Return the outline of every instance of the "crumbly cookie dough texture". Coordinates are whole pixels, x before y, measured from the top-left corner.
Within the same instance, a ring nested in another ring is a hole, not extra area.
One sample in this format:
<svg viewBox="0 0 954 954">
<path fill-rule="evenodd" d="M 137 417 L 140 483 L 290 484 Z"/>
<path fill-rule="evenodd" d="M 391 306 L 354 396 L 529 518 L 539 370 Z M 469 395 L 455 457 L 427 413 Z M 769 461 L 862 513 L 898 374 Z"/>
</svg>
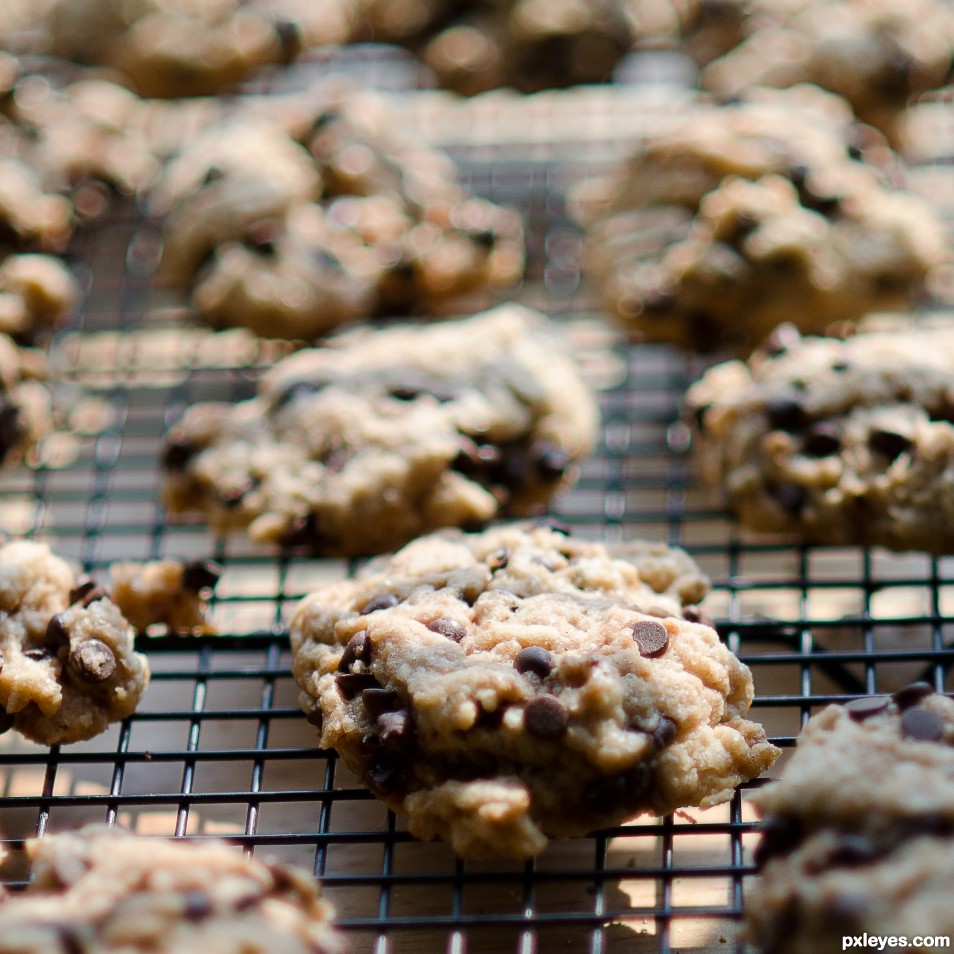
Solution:
<svg viewBox="0 0 954 954">
<path fill-rule="evenodd" d="M 219 533 L 244 527 L 256 542 L 306 546 L 321 554 L 354 555 L 385 552 L 437 527 L 482 524 L 501 514 L 525 515 L 540 511 L 557 490 L 575 477 L 576 463 L 594 446 L 598 416 L 594 398 L 542 315 L 516 306 L 506 306 L 461 321 L 348 333 L 331 341 L 327 347 L 302 351 L 283 360 L 263 377 L 257 398 L 235 405 L 212 403 L 193 406 L 167 436 L 164 453 L 166 502 L 172 512 L 200 512 Z"/>
<path fill-rule="evenodd" d="M 393 556 L 373 561 L 350 580 L 326 586 L 303 601 L 292 618 L 293 671 L 301 690 L 300 703 L 320 732 L 320 745 L 337 750 L 347 764 L 390 808 L 407 815 L 410 832 L 423 839 L 444 838 L 461 857 L 530 857 L 542 851 L 550 837 L 579 836 L 647 811 L 662 815 L 683 806 L 709 806 L 729 799 L 735 787 L 770 766 L 777 754 L 761 727 L 745 718 L 754 693 L 749 671 L 726 649 L 695 607 L 709 585 L 685 552 L 637 541 L 612 551 L 545 526 L 509 525 L 471 535 L 448 531 L 418 539 Z"/>
<path fill-rule="evenodd" d="M 724 95 L 735 95 L 756 85 L 787 87 L 804 82 L 814 83 L 847 99 L 860 119 L 876 126 L 897 142 L 900 116 L 909 103 L 921 94 L 941 87 L 948 81 L 954 37 L 954 10 L 942 0 L 913 0 L 901 4 L 890 0 L 693 0 L 683 11 L 683 29 L 688 51 L 703 63 L 713 60 L 700 77 L 703 87 Z"/>
<path fill-rule="evenodd" d="M 954 917 L 949 890 L 954 878 L 954 702 L 920 682 L 884 697 L 863 697 L 843 707 L 829 706 L 809 721 L 799 737 L 797 748 L 779 780 L 759 791 L 753 799 L 764 817 L 765 832 L 754 856 L 762 874 L 745 892 L 745 935 L 759 950 L 776 954 L 812 954 L 842 950 L 842 936 L 905 936 L 912 950 L 927 950 L 912 943 L 916 936 L 954 936 Z"/>
<path fill-rule="evenodd" d="M 112 954 L 153 951 L 185 954 L 344 954 L 346 947 L 329 922 L 334 910 L 320 895 L 319 885 L 309 873 L 283 865 L 245 858 L 239 849 L 220 842 L 188 843 L 143 838 L 107 826 L 90 826 L 80 831 L 46 836 L 26 843 L 35 876 L 26 890 L 0 904 L 0 953 L 5 954 L 49 954 L 66 951 L 90 951 Z"/>
<path fill-rule="evenodd" d="M 104 730 L 110 723 L 131 716 L 148 683 L 149 669 L 145 657 L 133 651 L 132 630 L 114 603 L 90 581 L 78 581 L 68 566 L 44 545 L 20 540 L 0 547 L 0 730 L 14 728 L 34 742 L 50 745 L 90 739 Z"/>
<path fill-rule="evenodd" d="M 634 331 L 648 339 L 677 343 L 690 349 L 709 350 L 727 346 L 750 350 L 780 322 L 791 321 L 805 332 L 820 332 L 835 321 L 855 319 L 869 312 L 904 306 L 922 287 L 929 269 L 944 259 L 946 243 L 940 221 L 923 199 L 890 189 L 883 169 L 889 169 L 886 147 L 874 130 L 856 124 L 842 101 L 813 87 L 757 91 L 747 101 L 721 106 L 698 104 L 684 122 L 651 137 L 614 175 L 582 186 L 573 198 L 577 217 L 587 229 L 582 263 L 612 312 Z"/>
<path fill-rule="evenodd" d="M 52 428 L 53 403 L 46 383 L 47 367 L 44 355 L 38 350 L 18 346 L 8 335 L 0 333 L 0 466 L 18 463 Z M 4 298 L 0 293 L 0 308 Z M 0 277 L 4 267 L 0 266 Z"/>
<path fill-rule="evenodd" d="M 244 115 L 199 137 L 171 163 L 153 197 L 153 209 L 167 217 L 163 272 L 169 281 L 191 283 L 194 308 L 214 326 L 242 325 L 263 336 L 311 339 L 349 321 L 376 313 L 401 314 L 409 311 L 464 310 L 469 294 L 485 304 L 491 291 L 511 285 L 522 275 L 524 259 L 523 232 L 519 214 L 474 196 L 461 186 L 452 160 L 401 131 L 400 109 L 376 95 L 336 81 L 319 84 L 289 116 L 286 128 L 261 116 Z"/>
<path fill-rule="evenodd" d="M 923 550 L 940 555 L 954 551 L 954 489 L 949 478 L 954 460 L 954 335 L 948 330 L 908 330 L 859 334 L 848 339 L 800 338 L 793 328 L 783 326 L 747 363 L 730 361 L 710 369 L 686 394 L 687 415 L 693 429 L 693 450 L 697 472 L 705 483 L 720 490 L 742 523 L 751 529 L 795 534 L 809 543 L 880 545 L 897 550 Z"/>
</svg>

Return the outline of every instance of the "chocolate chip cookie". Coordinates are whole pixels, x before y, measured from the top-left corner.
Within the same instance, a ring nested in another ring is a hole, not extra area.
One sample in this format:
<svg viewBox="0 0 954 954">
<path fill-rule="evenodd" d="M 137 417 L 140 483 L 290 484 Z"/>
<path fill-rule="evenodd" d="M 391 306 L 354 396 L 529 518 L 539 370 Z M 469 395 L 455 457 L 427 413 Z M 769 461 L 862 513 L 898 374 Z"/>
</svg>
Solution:
<svg viewBox="0 0 954 954">
<path fill-rule="evenodd" d="M 0 730 L 14 728 L 35 742 L 51 745 L 90 739 L 104 730 L 109 723 L 126 718 L 134 711 L 150 679 L 146 657 L 134 652 L 131 626 L 101 588 L 88 580 L 77 580 L 70 568 L 43 544 L 20 541 L 0 546 Z"/>
<path fill-rule="evenodd" d="M 750 100 L 723 106 L 699 104 L 673 129 L 652 136 L 614 176 L 580 187 L 574 200 L 578 217 L 587 228 L 583 265 L 609 307 L 627 326 L 647 339 L 672 342 L 701 351 L 727 347 L 749 350 L 780 322 L 791 321 L 806 332 L 819 332 L 835 321 L 855 319 L 871 311 L 904 306 L 922 288 L 928 270 L 943 259 L 946 239 L 938 217 L 923 200 L 888 187 L 889 153 L 877 132 L 854 122 L 843 102 L 815 88 L 755 91 Z"/>
<path fill-rule="evenodd" d="M 954 510 L 954 492 L 949 475 L 954 462 L 954 336 L 947 330 L 912 330 L 859 334 L 848 339 L 802 338 L 790 327 L 782 327 L 747 363 L 732 361 L 713 367 L 689 390 L 686 401 L 697 471 L 704 482 L 721 491 L 741 522 L 752 529 L 795 534 L 809 543 L 879 545 L 898 550 L 923 550 L 938 554 L 953 552 L 954 538 L 949 517 Z"/>
<path fill-rule="evenodd" d="M 21 254 L 10 256 L 0 262 L 0 333 L 22 340 L 31 340 L 38 329 L 52 324 L 72 310 L 79 296 L 79 284 L 59 258 L 42 254 Z"/>
<path fill-rule="evenodd" d="M 192 635 L 211 635 L 217 631 L 209 619 L 208 597 L 217 583 L 221 573 L 221 567 L 211 560 L 195 560 L 186 562 L 177 560 L 159 560 L 142 564 L 125 561 L 110 564 L 110 595 L 134 629 L 142 633 L 152 626 L 161 626 L 173 634 Z"/>
<path fill-rule="evenodd" d="M 575 539 L 549 526 L 510 525 L 471 535 L 449 530 L 416 540 L 395 555 L 372 562 L 351 580 L 331 584 L 310 595 L 296 610 L 290 628 L 301 705 L 320 732 L 321 746 L 336 749 L 351 769 L 393 809 L 407 815 L 410 832 L 422 839 L 444 838 L 460 856 L 528 858 L 541 852 L 550 837 L 577 837 L 647 811 L 663 815 L 683 806 L 708 806 L 728 800 L 734 788 L 771 765 L 777 754 L 761 727 L 745 718 L 754 693 L 750 673 L 720 642 L 695 605 L 706 594 L 708 583 L 685 552 L 638 541 L 613 549 Z"/>
<path fill-rule="evenodd" d="M 780 780 L 759 791 L 754 800 L 764 817 L 764 833 L 754 858 L 762 873 L 745 894 L 745 936 L 761 950 L 781 954 L 842 950 L 843 936 L 906 936 L 912 950 L 915 936 L 954 935 L 954 914 L 950 902 L 950 886 L 954 878 L 954 700 L 932 692 L 932 686 L 919 682 L 888 696 L 867 696 L 843 706 L 829 706 L 807 723 Z"/>
<path fill-rule="evenodd" d="M 351 555 L 384 552 L 437 527 L 482 524 L 501 514 L 523 515 L 540 511 L 553 494 L 573 478 L 576 463 L 592 449 L 598 416 L 594 399 L 542 316 L 518 306 L 503 306 L 488 313 L 452 322 L 352 332 L 332 340 L 326 348 L 303 350 L 279 362 L 263 378 L 256 398 L 236 405 L 213 403 L 192 406 L 167 435 L 164 452 L 166 503 L 173 513 L 200 512 L 219 533 L 243 527 L 256 542 L 304 546 L 318 553 Z"/>
<path fill-rule="evenodd" d="M 38 350 L 18 346 L 8 335 L 0 333 L 0 466 L 18 463 L 52 429 L 53 401 L 45 381 L 47 375 L 47 364 L 44 355 Z M 4 303 L 0 294 L 0 309 Z"/>
<path fill-rule="evenodd" d="M 208 131 L 171 163 L 152 200 L 156 213 L 167 215 L 163 271 L 170 281 L 189 283 L 196 312 L 217 327 L 240 325 L 270 337 L 313 339 L 344 323 L 373 314 L 472 310 L 474 297 L 483 305 L 491 291 L 513 284 L 523 272 L 523 234 L 519 215 L 472 195 L 459 184 L 456 168 L 448 157 L 402 132 L 400 111 L 379 96 L 339 82 L 327 82 L 310 91 L 283 124 L 246 113 Z"/>
<path fill-rule="evenodd" d="M 213 952 L 220 954 L 343 954 L 346 947 L 331 925 L 332 906 L 320 896 L 319 885 L 309 873 L 283 865 L 246 858 L 239 849 L 217 841 L 195 843 L 139 837 L 115 828 L 91 826 L 79 831 L 45 836 L 27 842 L 27 851 L 33 863 L 33 879 L 25 891 L 9 898 L 0 908 L 0 953 L 7 954 L 87 951 L 114 954 L 152 951 Z"/>
</svg>

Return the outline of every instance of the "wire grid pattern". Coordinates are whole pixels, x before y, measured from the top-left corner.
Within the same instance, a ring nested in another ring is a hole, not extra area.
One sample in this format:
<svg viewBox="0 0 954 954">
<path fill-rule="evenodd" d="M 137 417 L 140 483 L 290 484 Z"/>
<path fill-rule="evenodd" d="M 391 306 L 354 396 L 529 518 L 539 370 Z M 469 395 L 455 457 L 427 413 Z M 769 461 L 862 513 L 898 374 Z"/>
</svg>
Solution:
<svg viewBox="0 0 954 954">
<path fill-rule="evenodd" d="M 239 536 L 219 540 L 198 522 L 168 522 L 160 504 L 157 459 L 160 437 L 187 405 L 200 400 L 237 400 L 252 394 L 259 371 L 281 354 L 284 346 L 257 343 L 239 332 L 215 336 L 180 320 L 177 298 L 152 283 L 162 239 L 155 226 L 132 207 L 116 207 L 109 219 L 77 241 L 74 265 L 87 284 L 84 305 L 73 326 L 58 330 L 53 353 L 61 374 L 102 396 L 112 412 L 107 427 L 95 435 L 72 436 L 36 467 L 5 473 L 0 484 L 0 518 L 7 529 L 50 542 L 57 552 L 101 576 L 111 559 L 213 556 L 224 566 L 213 610 L 222 636 L 197 639 L 143 637 L 154 678 L 137 714 L 92 741 L 46 750 L 8 734 L 0 737 L 0 826 L 11 854 L 0 875 L 14 886 L 28 878 L 23 839 L 102 820 L 156 836 L 231 837 L 245 848 L 315 869 L 356 952 L 646 952 L 743 950 L 734 937 L 758 828 L 746 784 L 725 807 L 636 821 L 586 838 L 554 843 L 532 864 L 459 862 L 443 844 L 418 844 L 330 752 L 320 751 L 297 705 L 285 624 L 296 602 L 318 582 L 343 576 L 347 563 L 262 552 Z M 685 389 L 705 365 L 666 346 L 623 346 L 607 328 L 578 280 L 579 237 L 564 213 L 565 185 L 601 166 L 595 161 L 456 151 L 468 184 L 483 196 L 520 206 L 529 220 L 530 268 L 518 298 L 564 321 L 601 395 L 603 422 L 598 450 L 553 511 L 591 539 L 653 538 L 685 546 L 714 580 L 708 607 L 730 647 L 753 669 L 757 692 L 753 714 L 786 751 L 809 715 L 825 704 L 927 678 L 940 690 L 948 686 L 954 618 L 954 561 L 852 548 L 808 548 L 745 532 L 692 479 L 679 408 Z M 954 141 L 951 125 L 924 156 L 926 180 L 948 172 L 943 144 Z"/>
</svg>

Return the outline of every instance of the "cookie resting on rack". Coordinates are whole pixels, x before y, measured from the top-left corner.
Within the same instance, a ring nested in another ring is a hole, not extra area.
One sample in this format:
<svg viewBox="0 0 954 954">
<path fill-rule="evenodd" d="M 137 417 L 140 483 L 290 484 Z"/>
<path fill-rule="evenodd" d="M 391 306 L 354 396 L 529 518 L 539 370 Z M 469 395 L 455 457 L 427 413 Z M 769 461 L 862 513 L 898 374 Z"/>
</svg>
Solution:
<svg viewBox="0 0 954 954">
<path fill-rule="evenodd" d="M 743 525 L 756 530 L 794 534 L 806 542 L 840 545 L 880 545 L 896 550 L 922 550 L 937 554 L 954 553 L 954 486 L 950 477 L 954 462 L 954 333 L 943 329 L 861 333 L 847 339 L 801 338 L 793 328 L 783 325 L 747 362 L 731 361 L 713 367 L 686 393 L 687 416 L 694 431 L 692 441 L 696 469 L 702 480 L 722 494 Z"/>
<path fill-rule="evenodd" d="M 447 323 L 358 331 L 333 339 L 326 347 L 301 351 L 279 362 L 262 378 L 257 398 L 234 405 L 215 403 L 193 405 L 167 435 L 164 452 L 166 504 L 173 513 L 200 512 L 218 533 L 245 528 L 255 542 L 307 547 L 320 554 L 353 555 L 385 552 L 440 526 L 481 525 L 501 514 L 526 515 L 540 512 L 552 495 L 574 477 L 577 462 L 591 450 L 596 437 L 597 411 L 594 398 L 543 316 L 514 305 Z"/>
<path fill-rule="evenodd" d="M 753 800 L 764 817 L 764 834 L 754 856 L 761 875 L 746 891 L 744 932 L 748 941 L 770 954 L 811 954 L 841 951 L 843 936 L 906 936 L 908 949 L 922 951 L 931 948 L 913 945 L 915 936 L 954 936 L 954 912 L 949 891 L 954 880 L 954 700 L 935 693 L 927 683 L 916 683 L 887 696 L 865 696 L 842 706 L 829 706 L 808 722 L 780 779 L 759 791 Z"/>
<path fill-rule="evenodd" d="M 239 848 L 219 841 L 187 842 L 142 837 L 98 824 L 75 832 L 48 835 L 26 842 L 34 877 L 24 892 L 9 896 L 0 907 L 0 954 L 59 954 L 82 952 L 101 954 L 135 954 L 141 952 L 188 954 L 341 954 L 347 949 L 330 922 L 333 912 L 310 873 L 280 864 L 246 858 Z"/>
<path fill-rule="evenodd" d="M 47 374 L 47 366 L 44 354 L 36 349 L 20 347 L 8 335 L 0 333 L 0 465 L 19 463 L 39 441 L 51 431 L 53 424 L 53 400 L 45 381 Z"/>
<path fill-rule="evenodd" d="M 582 266 L 613 313 L 628 329 L 649 340 L 671 342 L 694 350 L 751 349 L 778 324 L 788 320 L 806 332 L 819 333 L 835 322 L 857 319 L 870 312 L 905 307 L 923 290 L 929 271 L 944 260 L 945 238 L 940 219 L 922 198 L 891 188 L 888 180 L 899 173 L 890 152 L 877 132 L 854 121 L 844 101 L 813 87 L 798 87 L 788 90 L 756 90 L 744 101 L 720 106 L 699 102 L 683 120 L 653 135 L 613 175 L 579 186 L 573 198 L 576 216 L 586 228 Z"/>
<path fill-rule="evenodd" d="M 510 525 L 470 535 L 451 530 L 418 539 L 394 555 L 371 562 L 350 580 L 330 584 L 308 596 L 295 612 L 290 628 L 301 705 L 320 732 L 320 746 L 337 750 L 346 763 L 390 808 L 407 815 L 410 832 L 421 839 L 444 838 L 461 857 L 532 857 L 544 849 L 548 839 L 579 836 L 647 811 L 660 815 L 688 806 L 708 806 L 729 800 L 735 787 L 769 767 L 778 753 L 761 726 L 745 718 L 754 692 L 750 673 L 724 645 L 696 607 L 709 585 L 687 553 L 658 544 L 634 542 L 613 548 L 574 539 L 550 526 Z"/>
<path fill-rule="evenodd" d="M 103 731 L 111 723 L 132 715 L 149 681 L 147 658 L 134 651 L 132 629 L 115 604 L 92 581 L 78 580 L 65 562 L 50 552 L 47 545 L 20 540 L 0 546 L 0 730 L 15 729 L 34 742 L 51 745 L 90 739 Z"/>
</svg>

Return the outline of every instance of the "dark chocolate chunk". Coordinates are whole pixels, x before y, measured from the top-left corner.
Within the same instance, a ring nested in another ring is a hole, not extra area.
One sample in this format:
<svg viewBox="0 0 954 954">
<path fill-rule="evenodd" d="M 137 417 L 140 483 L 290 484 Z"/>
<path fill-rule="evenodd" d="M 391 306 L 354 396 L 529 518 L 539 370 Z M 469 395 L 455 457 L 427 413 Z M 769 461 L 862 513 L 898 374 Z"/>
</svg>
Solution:
<svg viewBox="0 0 954 954">
<path fill-rule="evenodd" d="M 526 706 L 524 712 L 524 724 L 528 732 L 537 738 L 547 740 L 553 740 L 561 738 L 566 732 L 569 724 L 569 714 L 565 706 L 552 696 L 546 695 L 534 698 Z"/>
<path fill-rule="evenodd" d="M 372 648 L 371 643 L 366 630 L 361 630 L 350 639 L 343 652 L 338 665 L 338 671 L 345 673 L 350 672 L 355 662 L 360 661 L 366 664 L 370 661 Z"/>
<path fill-rule="evenodd" d="M 766 411 L 769 427 L 775 430 L 781 430 L 789 432 L 799 431 L 804 427 L 806 420 L 805 410 L 800 402 L 796 399 L 788 397 L 779 397 L 769 401 L 766 407 Z"/>
<path fill-rule="evenodd" d="M 402 601 L 396 596 L 389 593 L 384 593 L 375 597 L 365 604 L 359 611 L 359 615 L 367 615 L 379 610 L 390 609 L 397 605 Z"/>
<path fill-rule="evenodd" d="M 922 681 L 918 681 L 900 689 L 895 692 L 892 697 L 902 711 L 912 706 L 917 704 L 930 695 L 934 694 L 934 689 L 929 683 Z"/>
<path fill-rule="evenodd" d="M 798 484 L 785 482 L 774 485 L 770 491 L 779 506 L 788 513 L 794 514 L 801 510 L 807 501 L 808 497 L 806 490 Z"/>
<path fill-rule="evenodd" d="M 509 706 L 505 703 L 500 703 L 495 709 L 488 709 L 478 702 L 478 711 L 475 723 L 475 727 L 487 729 L 495 729 L 499 727 L 503 719 L 504 713 Z"/>
<path fill-rule="evenodd" d="M 401 756 L 391 751 L 381 750 L 374 758 L 369 765 L 365 773 L 367 784 L 374 790 L 384 795 L 392 794 L 404 785 L 407 768 L 407 764 Z"/>
<path fill-rule="evenodd" d="M 501 547 L 490 554 L 487 558 L 487 564 L 491 571 L 494 571 L 506 568 L 509 562 L 510 554 L 509 548 Z"/>
<path fill-rule="evenodd" d="M 84 682 L 99 683 L 107 680 L 116 672 L 116 658 L 109 646 L 97 639 L 90 639 L 77 643 L 71 650 L 69 660 L 77 674 Z"/>
<path fill-rule="evenodd" d="M 533 446 L 531 453 L 534 459 L 538 474 L 541 479 L 548 481 L 557 480 L 562 478 L 570 464 L 571 458 L 563 449 L 554 444 L 542 442 Z"/>
<path fill-rule="evenodd" d="M 802 842 L 803 834 L 801 822 L 796 818 L 787 816 L 770 815 L 764 819 L 762 830 L 762 839 L 755 849 L 753 859 L 757 867 L 761 867 L 771 858 L 788 854 L 796 848 Z"/>
<path fill-rule="evenodd" d="M 386 747 L 399 747 L 407 742 L 413 731 L 413 719 L 411 713 L 405 710 L 399 710 L 382 713 L 376 720 L 376 729 L 382 744 Z"/>
<path fill-rule="evenodd" d="M 528 646 L 519 651 L 514 660 L 514 666 L 519 673 L 524 674 L 530 671 L 542 678 L 546 678 L 552 670 L 553 666 L 550 652 L 540 646 Z"/>
<path fill-rule="evenodd" d="M 182 471 L 198 450 L 194 445 L 184 441 L 172 439 L 167 439 L 162 456 L 162 463 L 165 468 L 172 471 Z"/>
<path fill-rule="evenodd" d="M 471 239 L 478 245 L 483 248 L 488 250 L 492 248 L 497 240 L 493 229 L 481 229 L 470 233 Z"/>
<path fill-rule="evenodd" d="M 371 673 L 364 673 L 339 673 L 336 677 L 336 684 L 344 699 L 349 701 L 355 698 L 358 693 L 371 688 L 376 688 L 380 685 Z"/>
<path fill-rule="evenodd" d="M 82 576 L 77 581 L 76 585 L 71 589 L 68 598 L 70 606 L 71 605 L 80 601 L 88 594 L 96 588 L 96 583 L 88 576 Z"/>
<path fill-rule="evenodd" d="M 624 773 L 595 781 L 583 796 L 584 807 L 589 811 L 598 815 L 638 808 L 647 804 L 652 788 L 652 769 L 644 763 L 640 763 Z"/>
<path fill-rule="evenodd" d="M 426 624 L 426 628 L 431 631 L 441 635 L 450 640 L 456 643 L 460 643 L 467 635 L 467 631 L 463 626 L 452 619 L 447 617 L 439 617 Z"/>
<path fill-rule="evenodd" d="M 49 648 L 44 647 L 32 647 L 23 651 L 23 656 L 34 661 L 45 661 L 52 658 Z"/>
<path fill-rule="evenodd" d="M 655 744 L 658 748 L 664 748 L 673 743 L 676 739 L 678 735 L 678 728 L 675 722 L 667 717 L 661 715 L 656 727 L 652 733 L 652 737 Z"/>
<path fill-rule="evenodd" d="M 901 716 L 901 725 L 903 734 L 907 737 L 919 741 L 938 741 L 944 736 L 944 721 L 937 713 L 922 706 L 915 706 L 904 711 Z"/>
<path fill-rule="evenodd" d="M 878 429 L 871 432 L 868 443 L 871 450 L 886 457 L 889 461 L 893 461 L 911 448 L 912 442 L 907 436 L 891 431 Z"/>
<path fill-rule="evenodd" d="M 840 428 L 829 422 L 821 422 L 811 427 L 806 436 L 803 448 L 805 454 L 812 457 L 819 458 L 834 455 L 841 449 L 841 435 Z"/>
<path fill-rule="evenodd" d="M 183 565 L 181 582 L 184 589 L 197 593 L 204 589 L 214 589 L 222 574 L 222 567 L 213 560 L 193 560 Z"/>
<path fill-rule="evenodd" d="M 63 621 L 63 614 L 56 614 L 49 620 L 44 637 L 44 646 L 54 652 L 60 647 L 69 643 L 69 632 Z"/>
<path fill-rule="evenodd" d="M 635 623 L 632 628 L 633 638 L 637 644 L 641 655 L 645 657 L 655 657 L 664 653 L 668 645 L 669 635 L 667 628 L 661 623 L 649 620 L 643 620 Z"/>
<path fill-rule="evenodd" d="M 890 701 L 889 696 L 867 696 L 854 699 L 845 704 L 844 709 L 854 721 L 862 722 L 868 718 L 879 714 L 886 709 Z"/>
<path fill-rule="evenodd" d="M 207 895 L 203 892 L 196 890 L 189 890 L 184 893 L 184 915 L 187 920 L 198 921 L 203 919 L 212 913 L 212 905 Z"/>
<path fill-rule="evenodd" d="M 361 695 L 362 703 L 372 719 L 376 719 L 384 713 L 393 711 L 401 707 L 401 701 L 397 691 L 381 687 L 374 687 L 362 690 Z"/>
<path fill-rule="evenodd" d="M 289 64 L 301 51 L 303 47 L 303 37 L 298 27 L 294 22 L 284 19 L 277 19 L 273 24 L 273 28 L 278 39 L 280 47 L 280 63 Z"/>
<path fill-rule="evenodd" d="M 17 444 L 23 434 L 19 421 L 20 414 L 19 409 L 7 396 L 0 395 L 0 460 L 4 459 L 9 451 Z"/>
</svg>

